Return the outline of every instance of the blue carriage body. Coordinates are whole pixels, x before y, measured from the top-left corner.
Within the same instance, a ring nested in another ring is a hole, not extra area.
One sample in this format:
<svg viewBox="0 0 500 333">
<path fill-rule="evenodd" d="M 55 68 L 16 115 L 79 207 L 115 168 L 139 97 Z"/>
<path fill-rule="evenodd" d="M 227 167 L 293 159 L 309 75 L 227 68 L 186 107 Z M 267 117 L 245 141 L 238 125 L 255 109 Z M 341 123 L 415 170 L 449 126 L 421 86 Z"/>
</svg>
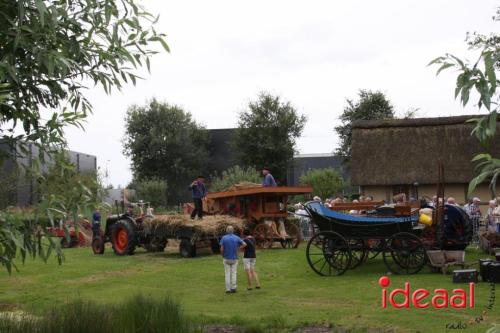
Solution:
<svg viewBox="0 0 500 333">
<path fill-rule="evenodd" d="M 343 213 L 331 210 L 319 202 L 313 202 L 306 203 L 305 208 L 312 218 L 312 222 L 317 226 L 320 231 L 331 231 L 336 232 L 347 238 L 388 238 L 397 233 L 402 232 L 407 232 L 414 233 L 418 222 L 418 215 L 404 216 L 360 216 Z"/>
</svg>

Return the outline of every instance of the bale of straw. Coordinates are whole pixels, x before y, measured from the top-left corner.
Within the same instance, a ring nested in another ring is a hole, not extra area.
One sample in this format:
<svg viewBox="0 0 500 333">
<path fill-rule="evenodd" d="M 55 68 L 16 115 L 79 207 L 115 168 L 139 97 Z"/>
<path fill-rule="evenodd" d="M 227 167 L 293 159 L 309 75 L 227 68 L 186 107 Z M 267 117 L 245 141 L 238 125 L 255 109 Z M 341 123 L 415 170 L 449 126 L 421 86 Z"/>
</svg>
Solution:
<svg viewBox="0 0 500 333">
<path fill-rule="evenodd" d="M 217 237 L 225 234 L 226 228 L 229 226 L 233 226 L 236 232 L 243 230 L 245 221 L 239 218 L 226 215 L 220 215 L 206 216 L 201 220 L 191 220 L 190 215 L 182 215 L 159 215 L 144 222 L 144 228 L 146 233 L 161 238 L 168 238 L 175 237 L 177 230 L 184 227 L 193 228 L 195 232 L 198 236 Z"/>
</svg>

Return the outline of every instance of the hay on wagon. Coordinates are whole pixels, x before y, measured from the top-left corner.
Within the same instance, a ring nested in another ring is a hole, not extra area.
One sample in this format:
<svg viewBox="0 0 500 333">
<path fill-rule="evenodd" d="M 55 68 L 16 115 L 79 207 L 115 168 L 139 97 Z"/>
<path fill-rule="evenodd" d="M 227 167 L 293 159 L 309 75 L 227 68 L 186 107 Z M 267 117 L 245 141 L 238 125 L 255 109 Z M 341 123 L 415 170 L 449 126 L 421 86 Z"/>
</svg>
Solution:
<svg viewBox="0 0 500 333">
<path fill-rule="evenodd" d="M 176 231 L 180 228 L 185 227 L 194 228 L 195 233 L 207 237 L 217 237 L 225 234 L 227 226 L 233 226 L 236 233 L 238 233 L 243 230 L 245 221 L 239 218 L 223 215 L 204 216 L 203 220 L 192 220 L 189 215 L 159 215 L 145 222 L 145 229 L 148 234 L 152 234 L 160 238 L 169 238 L 176 234 Z"/>
<path fill-rule="evenodd" d="M 246 181 L 242 181 L 242 182 L 237 183 L 227 188 L 222 190 L 222 192 L 231 191 L 235 191 L 239 190 L 252 188 L 259 187 L 264 187 L 262 186 L 264 185 Z"/>
</svg>

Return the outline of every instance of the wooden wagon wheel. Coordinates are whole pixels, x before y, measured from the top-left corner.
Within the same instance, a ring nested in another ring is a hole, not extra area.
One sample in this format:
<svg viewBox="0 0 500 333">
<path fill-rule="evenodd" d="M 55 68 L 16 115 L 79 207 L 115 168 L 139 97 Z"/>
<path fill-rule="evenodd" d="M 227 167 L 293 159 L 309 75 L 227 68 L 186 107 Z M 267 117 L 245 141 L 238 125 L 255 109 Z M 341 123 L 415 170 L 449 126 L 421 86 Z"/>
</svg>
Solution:
<svg viewBox="0 0 500 333">
<path fill-rule="evenodd" d="M 307 260 L 311 268 L 318 274 L 323 276 L 342 275 L 345 271 L 349 269 L 351 262 L 351 255 L 349 245 L 346 239 L 338 233 L 332 232 L 320 232 L 312 237 L 309 241 L 306 250 L 306 254 Z"/>
<path fill-rule="evenodd" d="M 349 239 L 348 241 L 350 249 L 351 255 L 351 260 L 350 269 L 353 269 L 359 266 L 364 262 L 365 262 L 368 256 L 368 250 L 366 246 L 365 241 L 362 239 Z"/>
<path fill-rule="evenodd" d="M 422 241 L 416 236 L 410 233 L 403 232 L 393 235 L 387 242 L 387 247 L 383 254 L 384 263 L 391 272 L 395 274 L 414 274 L 419 272 L 426 263 L 426 253 Z"/>
<path fill-rule="evenodd" d="M 286 221 L 285 225 L 285 229 L 288 236 L 286 240 L 281 240 L 280 242 L 283 248 L 297 248 L 300 243 L 302 240 L 302 236 L 300 230 L 295 224 Z"/>
<path fill-rule="evenodd" d="M 262 248 L 270 248 L 272 245 L 272 232 L 271 228 L 267 225 L 263 223 L 260 223 L 254 228 L 253 233 L 253 237 L 255 238 L 257 247 Z"/>
</svg>

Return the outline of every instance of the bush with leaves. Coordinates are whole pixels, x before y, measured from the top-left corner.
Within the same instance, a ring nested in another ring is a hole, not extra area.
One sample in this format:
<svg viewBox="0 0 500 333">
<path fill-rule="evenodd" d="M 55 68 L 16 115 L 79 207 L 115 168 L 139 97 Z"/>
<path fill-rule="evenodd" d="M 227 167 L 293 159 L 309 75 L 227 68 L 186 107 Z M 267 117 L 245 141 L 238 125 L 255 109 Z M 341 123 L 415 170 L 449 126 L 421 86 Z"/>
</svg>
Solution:
<svg viewBox="0 0 500 333">
<path fill-rule="evenodd" d="M 211 179 L 210 190 L 216 192 L 221 191 L 241 182 L 261 183 L 262 179 L 261 174 L 253 167 L 248 167 L 244 168 L 237 165 L 222 172 L 221 176 L 214 175 Z"/>
<path fill-rule="evenodd" d="M 33 219 L 24 219 L 19 215 L 9 211 L 0 211 L 0 265 L 6 268 L 9 275 L 13 269 L 18 270 L 15 259 L 21 257 L 17 262 L 24 263 L 27 257 L 34 258 L 39 257 L 46 262 L 53 252 L 55 253 L 59 263 L 62 263 L 63 255 L 58 242 L 54 242 L 53 238 L 42 231 L 42 227 L 46 225 L 46 221 L 42 221 L 37 214 Z"/>
<path fill-rule="evenodd" d="M 485 150 L 474 157 L 473 162 L 479 162 L 477 166 L 478 174 L 469 184 L 468 194 L 471 195 L 477 186 L 485 181 L 489 180 L 492 196 L 496 198 L 496 185 L 500 170 L 500 159 L 491 155 L 491 144 L 497 133 L 497 117 L 499 109 L 500 95 L 498 73 L 500 69 L 500 34 L 493 33 L 489 35 L 476 33 L 467 35 L 467 40 L 470 50 L 479 51 L 478 59 L 473 63 L 459 58 L 451 54 L 446 54 L 431 61 L 429 65 L 439 65 L 437 74 L 444 70 L 452 68 L 459 72 L 456 81 L 455 98 L 460 97 L 461 105 L 469 105 L 471 93 L 475 92 L 478 94 L 477 105 L 480 112 L 484 109 L 489 112 L 486 116 L 470 120 L 475 126 L 472 132 Z M 498 8 L 494 20 L 500 23 L 500 8 Z"/>
<path fill-rule="evenodd" d="M 310 170 L 306 173 L 300 177 L 299 181 L 301 185 L 308 186 L 312 186 L 314 194 L 324 199 L 340 194 L 344 188 L 344 182 L 341 176 L 335 169 L 331 168 L 326 168 L 324 169 L 314 169 Z"/>
<path fill-rule="evenodd" d="M 133 186 L 135 190 L 135 196 L 137 200 L 142 200 L 145 202 L 149 202 L 155 209 L 159 208 L 163 208 L 167 206 L 167 181 L 156 178 L 141 180 L 134 182 Z"/>
</svg>

